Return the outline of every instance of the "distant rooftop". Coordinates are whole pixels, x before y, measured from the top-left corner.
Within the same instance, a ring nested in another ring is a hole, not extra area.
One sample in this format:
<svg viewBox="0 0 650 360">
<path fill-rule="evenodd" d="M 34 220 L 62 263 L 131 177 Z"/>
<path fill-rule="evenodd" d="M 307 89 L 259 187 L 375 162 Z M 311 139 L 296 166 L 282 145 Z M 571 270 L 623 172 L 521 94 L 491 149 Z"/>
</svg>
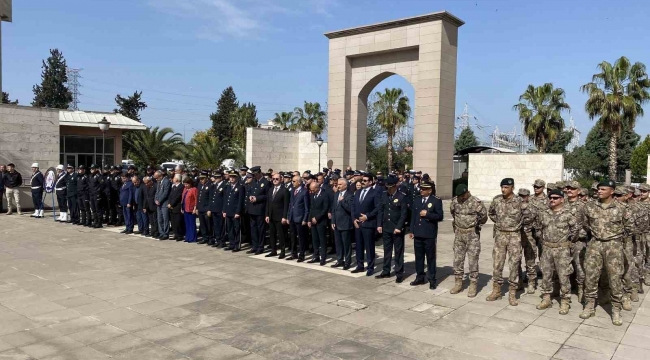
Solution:
<svg viewBox="0 0 650 360">
<path fill-rule="evenodd" d="M 379 23 L 346 29 L 325 33 L 325 36 L 330 39 L 376 31 L 417 24 L 441 20 L 447 21 L 459 27 L 465 24 L 463 21 L 450 13 L 446 11 L 442 11 L 433 13 L 395 20 Z"/>
<path fill-rule="evenodd" d="M 143 124 L 120 114 L 110 113 L 61 110 L 59 112 L 59 126 L 66 126 L 89 127 L 97 128 L 98 127 L 97 123 L 101 121 L 104 117 L 111 123 L 110 128 L 129 130 L 145 130 L 148 128 Z"/>
</svg>

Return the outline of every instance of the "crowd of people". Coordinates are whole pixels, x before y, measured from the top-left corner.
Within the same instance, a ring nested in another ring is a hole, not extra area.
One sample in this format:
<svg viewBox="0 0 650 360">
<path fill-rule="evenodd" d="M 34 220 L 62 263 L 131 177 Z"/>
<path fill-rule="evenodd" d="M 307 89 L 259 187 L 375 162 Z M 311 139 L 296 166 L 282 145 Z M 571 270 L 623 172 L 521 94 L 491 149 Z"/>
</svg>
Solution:
<svg viewBox="0 0 650 360">
<path fill-rule="evenodd" d="M 390 173 L 386 176 L 355 170 L 324 169 L 316 175 L 309 171 L 263 172 L 259 166 L 228 171 L 187 169 L 180 166 L 169 172 L 149 166 L 141 176 L 133 164 L 124 171 L 118 166 L 91 166 L 87 174 L 84 166 L 58 165 L 55 188 L 59 206 L 59 222 L 91 227 L 126 226 L 122 232 L 163 240 L 195 242 L 234 252 L 242 251 L 242 243 L 250 243 L 247 253 L 282 259 L 327 265 L 328 255 L 334 255 L 331 267 L 372 276 L 375 272 L 375 242 L 381 236 L 384 253 L 383 267 L 376 278 L 396 277 L 397 284 L 404 280 L 404 250 L 406 233 L 413 240 L 416 274 L 411 286 L 429 283 L 430 289 L 436 289 L 436 245 L 439 223 L 444 217 L 442 202 L 436 195 L 435 185 L 428 175 L 415 171 Z M 585 304 L 580 318 L 593 317 L 599 291 L 612 302 L 612 324 L 622 325 L 621 309 L 630 311 L 644 285 L 649 285 L 650 253 L 647 238 L 650 227 L 650 185 L 620 186 L 609 180 L 591 184 L 591 194 L 576 181 L 546 183 L 539 178 L 532 184 L 533 192 L 521 187 L 515 195 L 514 179 L 506 178 L 500 183 L 501 193 L 492 200 L 488 208 L 462 184 L 456 186 L 450 208 L 455 237 L 453 246 L 455 283 L 450 294 L 462 293 L 466 257 L 469 265 L 468 297 L 476 297 L 477 290 L 481 227 L 490 219 L 494 223 L 493 288 L 486 301 L 502 299 L 503 270 L 508 259 L 508 301 L 511 306 L 518 306 L 517 290 L 535 294 L 539 268 L 542 274 L 540 310 L 552 307 L 551 296 L 557 293 L 560 298 L 560 314 L 567 315 L 570 308 L 573 272 L 579 302 Z M 0 187 L 6 195 L 9 207 L 7 213 L 12 214 L 12 199 L 18 204 L 17 188 L 22 182 L 21 176 L 10 163 L 5 170 L 1 165 Z M 34 217 L 43 217 L 43 176 L 34 163 L 30 183 L 35 209 Z M 352 258 L 352 244 L 355 248 L 355 264 Z M 313 254 L 307 262 L 307 252 Z"/>
</svg>

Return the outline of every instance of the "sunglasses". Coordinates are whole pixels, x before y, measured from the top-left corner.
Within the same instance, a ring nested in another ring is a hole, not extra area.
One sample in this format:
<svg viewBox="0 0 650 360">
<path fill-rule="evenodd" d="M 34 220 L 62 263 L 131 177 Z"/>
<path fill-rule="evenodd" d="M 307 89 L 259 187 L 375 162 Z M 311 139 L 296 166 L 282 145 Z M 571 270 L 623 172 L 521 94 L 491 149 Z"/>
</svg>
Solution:
<svg viewBox="0 0 650 360">
<path fill-rule="evenodd" d="M 641 193 L 648 193 L 648 191 L 646 190 L 640 190 Z"/>
<path fill-rule="evenodd" d="M 367 182 L 370 182 L 370 180 L 365 179 L 363 180 L 361 181 L 365 183 Z"/>
<path fill-rule="evenodd" d="M 562 199 L 562 197 L 554 196 L 548 198 L 551 200 L 557 200 Z"/>
<path fill-rule="evenodd" d="M 279 178 L 272 178 L 272 180 L 276 181 L 277 180 L 278 181 L 282 179 Z"/>
<path fill-rule="evenodd" d="M 533 186 L 533 188 L 537 189 L 541 188 L 545 188 L 542 186 Z"/>
</svg>

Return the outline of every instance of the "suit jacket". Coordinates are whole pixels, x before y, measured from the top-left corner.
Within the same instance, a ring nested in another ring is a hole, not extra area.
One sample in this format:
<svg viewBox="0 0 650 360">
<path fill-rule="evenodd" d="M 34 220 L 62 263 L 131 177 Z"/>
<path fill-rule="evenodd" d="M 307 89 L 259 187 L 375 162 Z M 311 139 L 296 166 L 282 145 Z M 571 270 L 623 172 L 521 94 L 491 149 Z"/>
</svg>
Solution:
<svg viewBox="0 0 650 360">
<path fill-rule="evenodd" d="M 314 218 L 316 218 L 317 223 L 321 223 L 327 220 L 327 215 L 329 210 L 331 199 L 329 195 L 326 190 L 321 188 L 317 194 L 311 195 L 310 202 L 310 207 L 308 221 L 310 221 Z"/>
<path fill-rule="evenodd" d="M 290 198 L 290 194 L 286 187 L 284 185 L 280 185 L 274 197 L 273 194 L 275 187 L 272 187 L 269 189 L 266 209 L 266 217 L 269 217 L 271 221 L 280 221 L 287 216 L 289 205 Z"/>
<path fill-rule="evenodd" d="M 122 186 L 120 190 L 120 195 L 119 197 L 121 206 L 125 207 L 129 204 L 134 204 L 134 186 L 131 180 L 127 180 Z"/>
<path fill-rule="evenodd" d="M 171 185 L 169 178 L 163 177 L 160 181 L 155 184 L 156 191 L 155 196 L 155 200 L 159 202 L 161 207 L 166 207 L 169 200 L 169 196 Z"/>
<path fill-rule="evenodd" d="M 143 192 L 144 202 L 143 209 L 146 209 L 148 213 L 149 212 L 154 212 L 157 210 L 157 206 L 155 203 L 156 186 L 154 184 L 151 188 L 147 186 L 143 186 L 142 190 Z"/>
<path fill-rule="evenodd" d="M 208 209 L 210 212 L 218 214 L 215 216 L 220 216 L 223 211 L 224 197 L 227 186 L 227 181 L 221 181 L 220 183 L 212 184 Z"/>
<path fill-rule="evenodd" d="M 443 213 L 442 200 L 431 194 L 423 205 L 422 201 L 423 199 L 421 195 L 418 195 L 413 202 L 411 206 L 412 215 L 411 220 L 411 230 L 414 236 L 424 238 L 437 238 L 438 228 L 438 223 L 443 220 Z M 428 211 L 424 217 L 419 216 L 422 209 Z"/>
<path fill-rule="evenodd" d="M 197 186 L 198 192 L 197 204 L 196 206 L 198 211 L 203 212 L 208 212 L 208 207 L 210 203 L 210 194 L 212 190 L 212 184 L 209 180 L 204 184 L 200 184 Z"/>
<path fill-rule="evenodd" d="M 346 190 L 342 200 L 339 201 L 340 193 L 336 193 L 332 202 L 332 224 L 335 225 L 337 230 L 353 230 L 353 225 L 351 211 L 354 195 L 352 191 Z"/>
<path fill-rule="evenodd" d="M 147 186 L 143 184 L 138 185 L 137 187 L 134 185 L 135 194 L 134 192 L 135 203 L 137 207 L 136 209 L 141 211 L 144 207 L 145 203 L 145 198 L 143 189 Z"/>
<path fill-rule="evenodd" d="M 362 214 L 366 214 L 367 220 L 360 224 L 363 228 L 377 228 L 377 216 L 380 205 L 380 194 L 375 190 L 369 187 L 362 203 L 361 201 L 361 196 L 364 192 L 365 188 L 356 192 L 352 206 L 352 215 L 353 219 L 358 219 Z"/>
<path fill-rule="evenodd" d="M 407 217 L 408 200 L 407 195 L 397 190 L 392 196 L 386 191 L 381 194 L 381 204 L 378 216 L 378 227 L 382 227 L 383 232 L 392 233 L 397 229 L 401 231 L 403 235 L 405 231 L 405 225 Z"/>
<path fill-rule="evenodd" d="M 255 204 L 248 202 L 246 210 L 249 214 L 254 215 L 264 215 L 266 208 L 266 204 L 269 194 L 268 190 L 272 187 L 269 183 L 265 178 L 260 178 L 260 181 L 253 179 L 250 185 L 246 192 L 246 197 L 255 196 L 256 198 Z"/>
<path fill-rule="evenodd" d="M 289 221 L 295 222 L 299 223 L 308 221 L 309 209 L 309 192 L 303 185 L 298 188 L 290 193 L 290 199 L 288 213 L 287 217 Z"/>
<path fill-rule="evenodd" d="M 233 184 L 229 184 L 225 191 L 223 212 L 228 216 L 242 215 L 244 208 L 244 201 L 245 193 L 244 186 L 238 183 Z"/>
<path fill-rule="evenodd" d="M 174 188 L 173 184 L 170 191 L 169 200 L 169 204 L 172 207 L 170 211 L 175 214 L 180 214 L 181 212 L 182 197 L 184 186 L 181 184 L 177 184 Z"/>
</svg>

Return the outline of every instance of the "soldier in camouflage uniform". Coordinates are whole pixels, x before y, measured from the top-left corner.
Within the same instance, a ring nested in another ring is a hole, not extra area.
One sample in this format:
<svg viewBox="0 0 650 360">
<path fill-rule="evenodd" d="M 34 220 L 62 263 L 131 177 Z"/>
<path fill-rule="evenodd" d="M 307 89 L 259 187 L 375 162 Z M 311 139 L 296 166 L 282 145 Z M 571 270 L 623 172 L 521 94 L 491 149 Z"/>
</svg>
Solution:
<svg viewBox="0 0 650 360">
<path fill-rule="evenodd" d="M 589 191 L 587 189 L 583 188 L 580 192 L 580 196 L 579 197 L 581 201 L 585 202 L 589 200 Z"/>
<path fill-rule="evenodd" d="M 639 273 L 639 292 L 643 294 L 643 284 L 650 287 L 650 243 L 649 238 L 650 228 L 648 228 L 636 244 L 638 245 L 637 252 L 637 262 Z M 639 204 L 646 208 L 646 212 L 650 215 L 650 184 L 644 183 L 639 186 L 640 195 L 639 198 Z"/>
<path fill-rule="evenodd" d="M 559 190 L 551 190 L 549 194 L 550 208 L 540 213 L 536 220 L 542 236 L 544 250 L 540 261 L 543 277 L 541 286 L 543 298 L 537 309 L 542 310 L 552 307 L 551 297 L 554 287 L 553 280 L 556 272 L 559 280 L 561 301 L 559 314 L 564 315 L 568 314 L 570 306 L 571 286 L 569 278 L 571 271 L 571 243 L 577 239 L 579 230 L 576 216 L 564 204 L 563 193 Z"/>
<path fill-rule="evenodd" d="M 586 229 L 591 238 L 587 246 L 585 257 L 585 270 L 586 274 L 585 289 L 586 304 L 579 318 L 586 319 L 595 315 L 595 306 L 598 290 L 598 283 L 602 268 L 606 269 L 608 274 L 612 305 L 612 323 L 618 326 L 622 325 L 621 312 L 623 293 L 621 281 L 624 266 L 623 243 L 625 237 L 634 232 L 634 224 L 629 209 L 620 202 L 614 201 L 612 196 L 615 189 L 615 182 L 610 180 L 599 183 L 598 188 L 599 200 L 587 203 L 579 214 L 578 219 Z"/>
<path fill-rule="evenodd" d="M 536 179 L 533 184 L 534 193 L 529 201 L 532 206 L 537 213 L 544 211 L 548 208 L 548 199 L 544 191 L 546 187 L 545 181 L 541 179 Z M 537 235 L 535 228 L 533 228 L 533 237 L 536 242 L 536 258 L 541 258 L 542 250 L 541 237 Z"/>
<path fill-rule="evenodd" d="M 585 252 L 588 240 L 586 231 L 582 228 L 582 224 L 577 224 L 581 227 L 577 238 L 573 239 L 571 246 L 571 252 L 573 268 L 576 273 L 576 280 L 578 291 L 578 301 L 583 304 L 584 300 L 584 284 L 585 280 L 584 261 Z M 568 209 L 576 218 L 585 205 L 585 202 L 579 200 L 579 196 L 581 189 L 581 185 L 576 181 L 569 181 L 565 186 L 567 197 L 564 207 Z"/>
<path fill-rule="evenodd" d="M 478 198 L 471 195 L 466 185 L 460 183 L 455 190 L 456 197 L 452 199 L 450 209 L 453 219 L 453 226 L 455 237 L 453 247 L 454 253 L 453 268 L 454 266 L 455 286 L 450 291 L 451 294 L 456 294 L 462 291 L 465 256 L 467 255 L 469 266 L 469 273 L 470 285 L 468 291 L 468 297 L 475 297 L 477 292 L 477 283 L 479 271 L 480 237 L 480 233 L 481 225 L 485 224 L 487 220 L 487 211 L 485 206 Z"/>
<path fill-rule="evenodd" d="M 534 294 L 535 290 L 535 285 L 537 278 L 537 272 L 535 267 L 536 263 L 537 245 L 533 236 L 533 228 L 535 224 L 535 217 L 538 213 L 538 209 L 533 206 L 529 201 L 530 195 L 530 190 L 522 188 L 517 192 L 522 201 L 522 208 L 525 209 L 524 213 L 526 214 L 523 219 L 522 226 L 521 238 L 526 270 L 528 281 L 527 293 Z M 523 288 L 522 276 L 520 273 L 519 284 L 519 289 Z"/>
<path fill-rule="evenodd" d="M 645 207 L 639 204 L 633 197 L 636 188 L 629 186 L 625 189 L 628 193 L 617 199 L 624 199 L 629 207 L 634 217 L 635 229 L 634 233 L 630 236 L 626 237 L 624 244 L 625 264 L 625 271 L 623 281 L 623 285 L 625 294 L 624 305 L 623 309 L 630 311 L 632 308 L 630 301 L 639 302 L 638 291 L 640 275 L 639 274 L 638 261 L 636 256 L 640 238 L 644 235 L 648 227 L 648 214 Z"/>
<path fill-rule="evenodd" d="M 594 201 L 598 201 L 599 197 L 598 196 L 598 182 L 593 182 L 591 186 L 592 195 L 591 196 L 590 200 Z"/>
<path fill-rule="evenodd" d="M 518 287 L 518 278 L 522 253 L 521 240 L 521 230 L 524 217 L 523 211 L 522 200 L 513 194 L 514 184 L 513 178 L 506 178 L 501 181 L 501 189 L 502 195 L 499 195 L 494 198 L 489 208 L 488 215 L 494 223 L 494 236 L 495 242 L 492 255 L 493 261 L 493 288 L 492 293 L 485 299 L 488 301 L 494 301 L 502 297 L 501 290 L 501 285 L 503 282 L 502 275 L 507 255 L 509 259 L 509 277 L 508 281 L 509 285 L 509 304 L 512 306 L 517 306 L 516 291 Z"/>
<path fill-rule="evenodd" d="M 550 191 L 558 189 L 557 185 L 555 184 L 557 183 L 548 183 L 546 184 L 547 188 L 547 191 Z"/>
</svg>

